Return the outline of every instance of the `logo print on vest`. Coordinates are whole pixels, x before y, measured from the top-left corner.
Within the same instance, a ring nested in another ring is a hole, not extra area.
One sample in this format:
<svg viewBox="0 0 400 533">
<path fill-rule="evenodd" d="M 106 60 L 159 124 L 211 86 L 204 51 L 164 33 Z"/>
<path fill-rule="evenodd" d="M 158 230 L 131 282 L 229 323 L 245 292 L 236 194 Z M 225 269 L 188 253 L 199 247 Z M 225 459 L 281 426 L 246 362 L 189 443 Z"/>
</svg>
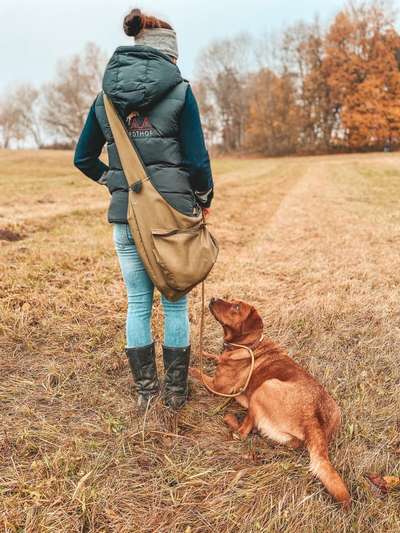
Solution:
<svg viewBox="0 0 400 533">
<path fill-rule="evenodd" d="M 142 116 L 137 112 L 132 112 L 127 118 L 127 122 L 128 130 L 132 137 L 150 137 L 157 133 L 156 132 L 149 119 L 150 118 L 146 116 Z"/>
</svg>

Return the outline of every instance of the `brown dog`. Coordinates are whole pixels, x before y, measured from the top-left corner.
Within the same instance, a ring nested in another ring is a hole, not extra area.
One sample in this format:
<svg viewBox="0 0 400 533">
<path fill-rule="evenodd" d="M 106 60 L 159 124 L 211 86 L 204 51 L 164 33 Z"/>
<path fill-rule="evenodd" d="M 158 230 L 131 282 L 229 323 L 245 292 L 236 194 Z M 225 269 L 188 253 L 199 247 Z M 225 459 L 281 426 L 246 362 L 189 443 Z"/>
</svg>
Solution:
<svg viewBox="0 0 400 533">
<path fill-rule="evenodd" d="M 333 435 L 340 425 L 340 411 L 335 401 L 314 378 L 293 361 L 282 348 L 269 339 L 263 339 L 263 321 L 254 307 L 237 300 L 230 302 L 220 299 L 211 299 L 209 307 L 215 318 L 223 327 L 226 350 L 220 355 L 205 354 L 208 358 L 215 359 L 218 363 L 214 377 L 204 376 L 204 383 L 216 392 L 228 394 L 240 391 L 247 379 L 251 365 L 251 354 L 247 349 L 232 346 L 228 343 L 233 343 L 248 347 L 253 350 L 255 361 L 254 371 L 246 390 L 236 398 L 239 404 L 248 409 L 247 415 L 240 425 L 234 415 L 226 415 L 225 422 L 245 439 L 253 428 L 257 429 L 262 435 L 295 448 L 306 445 L 311 459 L 311 470 L 321 481 L 331 495 L 345 506 L 350 504 L 350 495 L 342 479 L 329 461 L 328 452 L 328 445 Z M 190 375 L 201 382 L 201 377 L 199 369 L 190 368 Z"/>
</svg>

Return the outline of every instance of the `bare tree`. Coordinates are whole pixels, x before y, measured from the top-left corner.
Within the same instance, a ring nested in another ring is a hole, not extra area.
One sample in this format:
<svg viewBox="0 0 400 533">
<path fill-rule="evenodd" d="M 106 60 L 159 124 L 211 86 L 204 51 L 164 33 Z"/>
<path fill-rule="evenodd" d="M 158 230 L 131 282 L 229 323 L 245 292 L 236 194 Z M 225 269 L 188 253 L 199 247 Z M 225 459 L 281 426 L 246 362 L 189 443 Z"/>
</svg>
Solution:
<svg viewBox="0 0 400 533">
<path fill-rule="evenodd" d="M 217 110 L 214 103 L 210 98 L 210 94 L 205 83 L 201 81 L 194 83 L 192 87 L 198 103 L 199 105 L 203 129 L 207 144 L 214 145 L 219 142 L 218 117 Z"/>
<path fill-rule="evenodd" d="M 18 115 L 19 127 L 24 139 L 31 138 L 38 147 L 40 147 L 42 143 L 41 125 L 39 115 L 39 91 L 31 85 L 26 83 L 17 86 L 13 94 L 13 103 L 18 111 Z"/>
<path fill-rule="evenodd" d="M 40 145 L 39 126 L 37 115 L 37 109 L 38 91 L 28 84 L 21 84 L 17 85 L 9 85 L 5 90 L 0 100 L 0 130 L 3 148 L 8 148 L 13 141 L 25 141 L 28 137 L 32 137 L 36 144 Z"/>
<path fill-rule="evenodd" d="M 44 101 L 41 116 L 47 131 L 55 137 L 57 141 L 69 144 L 74 147 L 81 130 L 88 110 L 94 98 L 101 88 L 101 82 L 106 59 L 102 51 L 94 43 L 88 43 L 82 55 L 76 55 L 59 63 L 55 81 L 45 85 L 43 89 L 43 97 Z"/>
<path fill-rule="evenodd" d="M 10 147 L 10 143 L 11 143 L 13 139 L 19 139 L 20 133 L 18 127 L 18 123 L 14 108 L 9 105 L 9 100 L 3 97 L 0 103 L 0 124 L 1 146 L 6 149 Z"/>
<path fill-rule="evenodd" d="M 243 148 L 245 124 L 248 110 L 247 85 L 247 80 L 250 67 L 250 37 L 246 35 L 240 35 L 234 38 L 216 41 L 203 51 L 199 59 L 199 78 L 203 86 L 203 100 L 216 111 L 214 118 L 217 122 L 213 125 L 219 132 L 223 148 L 228 151 L 234 151 Z"/>
</svg>

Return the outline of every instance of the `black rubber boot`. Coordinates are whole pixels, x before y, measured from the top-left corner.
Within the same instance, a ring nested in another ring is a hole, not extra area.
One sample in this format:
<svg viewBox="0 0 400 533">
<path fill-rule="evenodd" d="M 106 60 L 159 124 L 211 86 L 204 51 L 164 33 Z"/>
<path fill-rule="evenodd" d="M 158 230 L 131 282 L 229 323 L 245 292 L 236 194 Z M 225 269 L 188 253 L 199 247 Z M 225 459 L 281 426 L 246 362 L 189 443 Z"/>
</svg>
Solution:
<svg viewBox="0 0 400 533">
<path fill-rule="evenodd" d="M 163 346 L 163 355 L 165 374 L 163 396 L 164 404 L 174 410 L 178 410 L 182 408 L 186 402 L 188 393 L 188 374 L 190 355 L 190 346 L 183 348 L 172 348 Z"/>
<path fill-rule="evenodd" d="M 159 392 L 159 384 L 155 359 L 155 351 L 154 342 L 152 344 L 144 347 L 132 348 L 127 348 L 126 351 L 138 395 L 137 405 L 140 410 L 145 410 L 151 400 L 155 398 Z"/>
</svg>

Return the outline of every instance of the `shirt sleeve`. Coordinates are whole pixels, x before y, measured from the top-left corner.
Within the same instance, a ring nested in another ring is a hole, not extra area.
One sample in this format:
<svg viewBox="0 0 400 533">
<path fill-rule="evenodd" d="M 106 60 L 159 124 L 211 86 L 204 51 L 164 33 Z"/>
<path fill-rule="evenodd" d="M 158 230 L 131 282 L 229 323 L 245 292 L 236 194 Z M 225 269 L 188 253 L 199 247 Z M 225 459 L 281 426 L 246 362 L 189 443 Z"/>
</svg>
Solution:
<svg viewBox="0 0 400 533">
<path fill-rule="evenodd" d="M 184 165 L 189 172 L 191 185 L 199 203 L 203 207 L 210 207 L 212 199 L 214 187 L 211 167 L 208 152 L 206 147 L 200 117 L 198 105 L 190 86 L 189 86 L 186 93 L 185 103 L 180 116 L 180 141 Z"/>
<path fill-rule="evenodd" d="M 106 171 L 108 171 L 108 166 L 103 163 L 99 158 L 103 147 L 106 141 L 97 119 L 95 111 L 94 102 L 90 109 L 75 150 L 74 161 L 74 165 L 87 176 L 95 181 L 102 183 L 101 178 Z"/>
</svg>

